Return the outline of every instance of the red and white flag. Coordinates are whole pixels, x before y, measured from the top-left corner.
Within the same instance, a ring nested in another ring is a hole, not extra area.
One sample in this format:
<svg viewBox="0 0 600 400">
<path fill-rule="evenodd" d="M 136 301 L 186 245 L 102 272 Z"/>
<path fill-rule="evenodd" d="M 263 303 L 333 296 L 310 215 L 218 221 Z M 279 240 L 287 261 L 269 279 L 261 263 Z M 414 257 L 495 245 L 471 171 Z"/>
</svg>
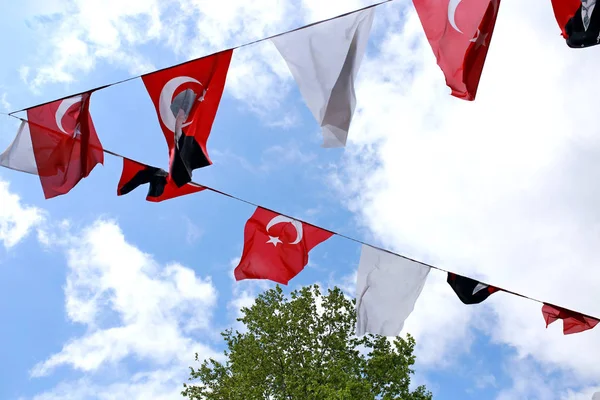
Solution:
<svg viewBox="0 0 600 400">
<path fill-rule="evenodd" d="M 566 30 L 567 23 L 573 18 L 582 4 L 581 0 L 551 0 L 554 13 L 558 24 L 562 32 L 562 35 L 566 40 L 568 37 Z"/>
<path fill-rule="evenodd" d="M 582 332 L 593 328 L 598 324 L 599 320 L 576 312 L 548 304 L 544 304 L 542 308 L 542 313 L 546 322 L 546 327 L 558 319 L 563 319 L 563 333 L 564 335 Z"/>
<path fill-rule="evenodd" d="M 104 158 L 103 149 L 96 132 L 89 111 L 89 105 L 91 92 L 27 109 L 28 122 L 22 123 L 12 144 L 0 156 L 0 165 L 13 169 L 39 175 L 46 200 L 67 193 L 83 178 L 88 176 L 97 163 L 103 164 Z"/>
<path fill-rule="evenodd" d="M 124 195 L 132 191 L 139 186 L 145 184 L 149 184 L 146 200 L 152 202 L 158 202 L 194 193 L 204 190 L 206 188 L 192 183 L 188 183 L 181 187 L 177 187 L 169 177 L 167 172 L 162 169 L 145 165 L 123 157 L 123 168 L 117 191 L 118 196 Z"/>
<path fill-rule="evenodd" d="M 552 4 L 555 16 L 567 45 L 572 48 L 583 48 L 593 46 L 600 44 L 600 12 L 596 10 L 596 0 L 552 0 Z"/>
<path fill-rule="evenodd" d="M 207 142 L 224 88 L 233 50 L 228 50 L 171 68 L 162 70 L 142 76 L 143 81 L 155 107 L 159 121 L 169 148 L 170 164 L 170 177 L 179 188 L 192 180 L 192 170 L 212 165 L 206 148 Z"/>
<path fill-rule="evenodd" d="M 258 207 L 250 219 L 246 222 L 244 233 L 244 244 L 243 253 L 239 264 L 235 269 L 234 274 L 237 281 L 247 279 L 267 279 L 285 285 L 307 265 L 309 258 L 309 252 L 320 243 L 330 238 L 333 233 L 299 221 L 291 219 L 268 210 Z"/>
<path fill-rule="evenodd" d="M 437 59 L 438 64 L 444 73 L 447 85 L 451 88 L 453 96 L 467 100 L 474 100 L 487 54 L 490 45 L 498 11 L 500 0 L 413 0 L 414 4 L 429 42 Z"/>
</svg>

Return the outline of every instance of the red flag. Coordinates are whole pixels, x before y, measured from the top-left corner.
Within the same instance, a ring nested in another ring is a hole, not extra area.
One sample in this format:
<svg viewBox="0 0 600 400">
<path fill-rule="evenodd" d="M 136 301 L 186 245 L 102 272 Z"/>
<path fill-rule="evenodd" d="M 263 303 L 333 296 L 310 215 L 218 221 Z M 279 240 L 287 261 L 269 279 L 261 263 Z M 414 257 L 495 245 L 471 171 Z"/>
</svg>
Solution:
<svg viewBox="0 0 600 400">
<path fill-rule="evenodd" d="M 175 184 L 179 187 L 191 181 L 192 171 L 212 164 L 207 152 L 206 145 L 224 88 L 233 50 L 228 50 L 171 68 L 142 76 L 143 81 L 155 107 L 159 121 L 169 148 L 170 164 L 170 174 Z"/>
<path fill-rule="evenodd" d="M 451 88 L 453 96 L 467 100 L 474 100 L 492 36 L 498 11 L 500 0 L 414 0 L 414 4 L 429 42 L 437 59 L 438 64 L 444 73 L 447 85 Z"/>
<path fill-rule="evenodd" d="M 581 5 L 581 0 L 552 0 L 552 4 L 555 17 L 560 28 L 562 32 L 562 36 L 566 39 L 568 38 L 566 31 L 566 26 L 568 22 L 575 14 Z"/>
<path fill-rule="evenodd" d="M 579 313 L 544 303 L 542 309 L 542 313 L 546 322 L 546 327 L 558 319 L 563 319 L 563 331 L 564 335 L 582 332 L 593 328 L 598 324 L 599 320 Z"/>
<path fill-rule="evenodd" d="M 126 194 L 143 184 L 149 183 L 149 188 L 146 200 L 153 202 L 159 202 L 181 196 L 198 192 L 204 190 L 204 187 L 191 183 L 189 183 L 181 187 L 177 187 L 171 180 L 165 170 L 145 165 L 123 157 L 123 168 L 117 191 L 118 196 Z"/>
<path fill-rule="evenodd" d="M 246 222 L 244 233 L 244 244 L 243 253 L 239 264 L 235 269 L 234 273 L 236 280 L 251 279 L 268 279 L 285 285 L 307 265 L 309 257 L 308 253 L 316 246 L 331 237 L 334 233 L 289 218 L 258 207 L 250 219 Z"/>
<path fill-rule="evenodd" d="M 552 0 L 552 4 L 555 16 L 567 45 L 572 48 L 583 48 L 593 46 L 600 44 L 600 12 L 596 11 L 596 0 Z"/>
<path fill-rule="evenodd" d="M 84 94 L 53 102 L 27 110 L 32 149 L 38 174 L 40 178 L 46 200 L 67 193 L 83 178 L 88 176 L 97 163 L 103 164 L 104 158 L 103 149 L 96 132 L 89 111 L 89 105 L 91 93 Z"/>
</svg>

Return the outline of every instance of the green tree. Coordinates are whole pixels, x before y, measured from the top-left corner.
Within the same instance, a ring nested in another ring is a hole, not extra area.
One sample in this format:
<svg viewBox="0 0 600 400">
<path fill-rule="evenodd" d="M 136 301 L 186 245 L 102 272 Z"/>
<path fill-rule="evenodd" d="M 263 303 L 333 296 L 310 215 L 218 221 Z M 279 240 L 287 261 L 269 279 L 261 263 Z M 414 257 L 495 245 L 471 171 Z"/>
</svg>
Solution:
<svg viewBox="0 0 600 400">
<path fill-rule="evenodd" d="M 409 391 L 410 375 L 414 373 L 411 367 L 415 361 L 413 353 L 415 342 L 410 335 L 405 339 L 397 336 L 392 342 L 381 336 L 368 335 L 358 338 L 354 336 L 356 319 L 355 301 L 347 299 L 339 288 L 330 289 L 327 295 L 321 295 L 319 287 L 315 285 L 292 292 L 289 301 L 278 286 L 259 295 L 251 307 L 242 309 L 243 317 L 237 320 L 245 324 L 247 331 L 243 333 L 229 329 L 222 333 L 228 348 L 225 352 L 226 360 L 224 364 L 213 359 L 205 360 L 198 369 L 191 368 L 190 384 L 184 384 L 183 396 L 197 400 L 322 399 L 378 399 L 427 400 L 433 397 L 422 385 L 413 392 Z"/>
</svg>

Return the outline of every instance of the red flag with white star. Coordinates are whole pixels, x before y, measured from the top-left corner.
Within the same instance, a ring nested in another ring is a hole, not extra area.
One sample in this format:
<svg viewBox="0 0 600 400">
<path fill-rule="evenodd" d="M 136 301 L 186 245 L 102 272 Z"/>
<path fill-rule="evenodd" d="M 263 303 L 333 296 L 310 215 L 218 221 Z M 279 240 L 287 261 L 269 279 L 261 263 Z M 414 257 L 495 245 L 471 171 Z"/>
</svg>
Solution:
<svg viewBox="0 0 600 400">
<path fill-rule="evenodd" d="M 244 247 L 242 256 L 239 264 L 235 269 L 234 273 L 236 280 L 253 279 L 267 279 L 282 284 L 287 284 L 294 277 L 307 265 L 310 251 L 317 245 L 331 237 L 333 233 L 299 221 L 280 215 L 268 210 L 258 207 L 250 219 L 246 222 L 244 233 Z"/>
<path fill-rule="evenodd" d="M 491 40 L 501 0 L 414 0 L 414 4 L 424 29 L 426 35 L 436 57 L 438 64 L 444 73 L 447 85 L 451 88 L 453 96 L 467 100 L 474 100 Z"/>
</svg>

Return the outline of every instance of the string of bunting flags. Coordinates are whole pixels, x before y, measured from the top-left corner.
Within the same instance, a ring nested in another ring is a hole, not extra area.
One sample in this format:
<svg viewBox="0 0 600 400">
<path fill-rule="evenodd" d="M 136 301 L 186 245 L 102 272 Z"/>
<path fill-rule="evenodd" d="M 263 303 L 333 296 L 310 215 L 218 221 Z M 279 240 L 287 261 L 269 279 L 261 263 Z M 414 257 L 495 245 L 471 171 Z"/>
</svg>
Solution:
<svg viewBox="0 0 600 400">
<path fill-rule="evenodd" d="M 272 42 L 287 64 L 307 106 L 322 129 L 323 148 L 345 147 L 356 104 L 354 84 L 368 44 L 376 8 L 394 0 L 386 0 L 351 12 L 173 66 L 9 113 L 21 121 L 15 139 L 0 156 L 0 166 L 39 176 L 45 199 L 67 194 L 99 164 L 104 164 L 104 152 L 123 159 L 123 167 L 117 190 L 117 196 L 125 195 L 142 185 L 148 185 L 147 201 L 159 202 L 207 190 L 257 207 L 244 227 L 244 245 L 241 259 L 234 271 L 236 280 L 264 279 L 287 285 L 307 264 L 311 250 L 334 235 L 362 244 L 356 286 L 357 336 L 370 333 L 394 336 L 399 334 L 423 289 L 430 270 L 435 269 L 446 273 L 449 285 L 464 304 L 479 304 L 495 292 L 504 292 L 542 303 L 542 314 L 547 326 L 558 319 L 563 319 L 563 334 L 570 334 L 592 329 L 600 320 L 568 309 L 547 303 L 415 260 L 277 212 L 224 192 L 192 182 L 193 170 L 212 165 L 207 144 L 226 83 L 228 71 L 235 49 L 268 40 Z M 501 0 L 457 0 L 412 0 L 420 20 L 453 97 L 471 101 L 475 99 L 498 13 Z M 169 171 L 143 164 L 103 148 L 91 118 L 90 103 L 93 92 L 137 78 L 141 78 L 155 108 L 158 121 L 167 145 L 169 160 Z M 588 47 L 600 43 L 600 17 L 593 13 L 595 0 L 551 0 L 557 22 L 568 47 Z M 14 115 L 20 112 L 26 112 L 26 119 Z"/>
<path fill-rule="evenodd" d="M 479 304 L 495 292 L 504 292 L 543 304 L 542 314 L 547 326 L 558 319 L 563 319 L 563 334 L 578 333 L 595 327 L 600 320 L 590 316 L 529 297 L 525 295 L 475 280 L 370 244 L 346 235 L 326 229 L 282 213 L 263 207 L 255 203 L 222 191 L 190 181 L 178 187 L 168 173 L 162 169 L 146 165 L 103 148 L 104 153 L 123 159 L 123 167 L 117 190 L 117 196 L 125 195 L 142 185 L 148 184 L 147 201 L 158 202 L 206 190 L 257 207 L 246 223 L 244 230 L 244 245 L 240 261 L 234 270 L 234 276 L 237 281 L 248 279 L 263 279 L 286 285 L 308 265 L 310 250 L 335 235 L 362 245 L 357 277 L 356 297 L 357 317 L 356 334 L 361 335 L 368 333 L 395 336 L 401 332 L 404 322 L 413 310 L 417 300 L 421 293 L 430 270 L 434 269 L 447 274 L 447 282 L 462 303 L 468 305 Z M 31 121 L 21 120 L 21 128 Z"/>
</svg>

